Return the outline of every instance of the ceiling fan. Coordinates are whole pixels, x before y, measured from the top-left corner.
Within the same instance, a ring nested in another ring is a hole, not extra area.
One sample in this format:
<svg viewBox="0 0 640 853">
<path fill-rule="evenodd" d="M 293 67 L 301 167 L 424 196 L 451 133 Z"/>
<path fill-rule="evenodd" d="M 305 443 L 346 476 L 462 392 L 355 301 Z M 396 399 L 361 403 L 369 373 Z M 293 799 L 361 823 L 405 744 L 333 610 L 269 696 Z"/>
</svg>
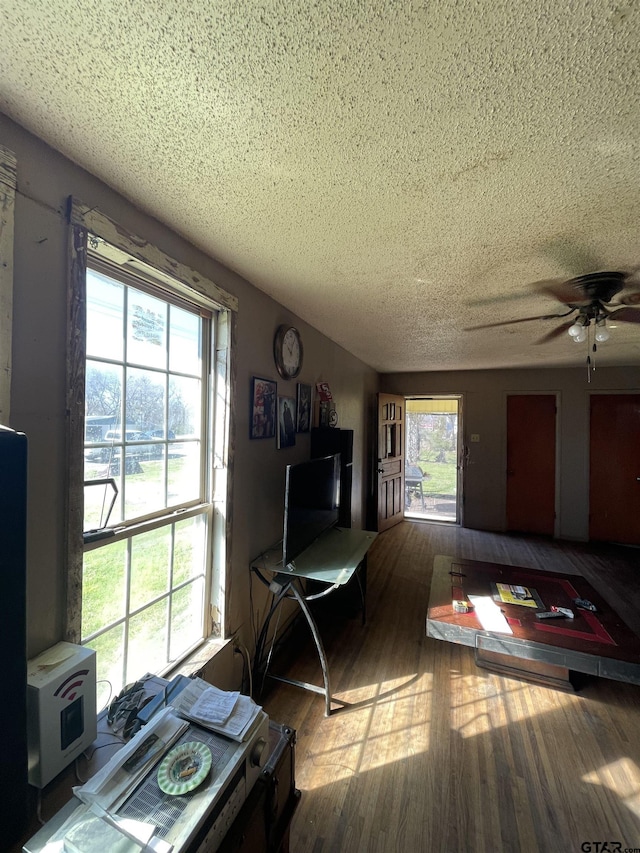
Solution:
<svg viewBox="0 0 640 853">
<path fill-rule="evenodd" d="M 568 279 L 554 279 L 534 283 L 532 287 L 554 298 L 569 309 L 559 313 L 527 317 L 467 327 L 465 331 L 498 327 L 539 320 L 570 318 L 554 328 L 535 343 L 543 344 L 555 339 L 566 331 L 578 343 L 585 341 L 592 323 L 595 330 L 594 351 L 596 346 L 595 341 L 604 342 L 610 337 L 606 321 L 640 323 L 640 289 L 630 290 L 630 283 L 637 271 L 604 271 L 587 274 Z"/>
</svg>

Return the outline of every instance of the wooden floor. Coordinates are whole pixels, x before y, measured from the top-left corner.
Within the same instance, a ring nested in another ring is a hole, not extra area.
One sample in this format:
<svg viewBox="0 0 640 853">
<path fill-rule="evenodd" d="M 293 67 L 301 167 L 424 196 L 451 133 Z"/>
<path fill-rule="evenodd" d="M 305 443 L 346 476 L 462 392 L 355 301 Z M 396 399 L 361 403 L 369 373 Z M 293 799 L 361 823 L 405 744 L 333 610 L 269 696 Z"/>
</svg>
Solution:
<svg viewBox="0 0 640 853">
<path fill-rule="evenodd" d="M 433 556 L 440 553 L 584 575 L 640 634 L 640 549 L 600 548 L 467 530 L 451 526 L 406 521 L 379 536 L 369 556 L 367 625 L 363 627 L 357 614 L 341 614 L 322 629 L 335 693 L 348 706 L 325 719 L 323 698 L 277 681 L 262 701 L 271 718 L 297 729 L 297 784 L 303 795 L 292 825 L 291 853 L 470 851 L 534 853 L 588 850 L 583 842 L 610 841 L 609 849 L 640 848 L 640 687 L 596 678 L 575 695 L 488 673 L 475 667 L 472 649 L 425 637 L 425 623 Z M 320 684 L 320 669 L 311 646 L 301 645 L 289 675 Z"/>
</svg>

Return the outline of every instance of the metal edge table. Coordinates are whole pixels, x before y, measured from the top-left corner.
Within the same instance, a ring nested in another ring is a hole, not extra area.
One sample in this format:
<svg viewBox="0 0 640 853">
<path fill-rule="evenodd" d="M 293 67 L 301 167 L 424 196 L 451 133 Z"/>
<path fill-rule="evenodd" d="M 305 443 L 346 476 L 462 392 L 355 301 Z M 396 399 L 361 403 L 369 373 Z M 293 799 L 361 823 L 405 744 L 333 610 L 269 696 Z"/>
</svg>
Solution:
<svg viewBox="0 0 640 853">
<path fill-rule="evenodd" d="M 366 565 L 367 553 L 377 535 L 377 532 L 335 527 L 324 532 L 291 563 L 283 567 L 281 549 L 275 546 L 264 552 L 251 562 L 251 570 L 274 593 L 274 599 L 262 626 L 256 647 L 254 662 L 254 675 L 267 676 L 270 660 L 270 655 L 262 667 L 262 662 L 270 621 L 285 599 L 294 599 L 303 613 L 311 632 L 321 665 L 324 687 L 278 675 L 269 674 L 271 678 L 323 695 L 325 699 L 325 717 L 331 714 L 332 697 L 328 664 L 318 627 L 307 603 L 327 596 L 349 582 L 354 574 L 359 587 L 362 604 L 362 622 L 366 620 L 365 592 L 361 581 L 359 568 Z M 302 584 L 305 579 L 327 584 L 324 589 L 314 594 L 307 594 Z"/>
</svg>

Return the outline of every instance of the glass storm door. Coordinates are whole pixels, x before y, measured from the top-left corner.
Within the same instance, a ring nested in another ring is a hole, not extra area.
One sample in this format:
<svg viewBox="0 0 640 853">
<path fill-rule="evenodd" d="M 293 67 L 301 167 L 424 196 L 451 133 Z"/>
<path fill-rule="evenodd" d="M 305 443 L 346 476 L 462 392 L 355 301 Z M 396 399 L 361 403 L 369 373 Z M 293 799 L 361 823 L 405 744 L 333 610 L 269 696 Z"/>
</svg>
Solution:
<svg viewBox="0 0 640 853">
<path fill-rule="evenodd" d="M 461 401 L 459 397 L 430 397 L 406 399 L 405 464 L 405 517 L 456 523 L 460 522 L 461 464 L 459 418 Z"/>
</svg>

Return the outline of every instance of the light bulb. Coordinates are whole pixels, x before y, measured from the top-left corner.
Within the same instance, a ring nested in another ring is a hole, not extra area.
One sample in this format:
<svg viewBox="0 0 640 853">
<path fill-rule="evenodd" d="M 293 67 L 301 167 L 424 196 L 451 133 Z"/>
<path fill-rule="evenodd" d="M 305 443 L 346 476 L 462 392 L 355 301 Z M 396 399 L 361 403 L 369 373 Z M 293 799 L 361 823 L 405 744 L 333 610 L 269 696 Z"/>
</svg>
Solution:
<svg viewBox="0 0 640 853">
<path fill-rule="evenodd" d="M 573 336 L 575 343 L 580 343 L 584 342 L 587 338 L 587 331 L 585 327 L 581 327 L 577 335 Z"/>
<path fill-rule="evenodd" d="M 568 329 L 568 334 L 575 339 L 580 335 L 583 330 L 584 326 L 577 321 Z"/>
<path fill-rule="evenodd" d="M 596 329 L 595 336 L 595 340 L 599 342 L 607 341 L 611 337 L 606 325 L 606 321 L 603 320 L 598 323 Z"/>
</svg>

